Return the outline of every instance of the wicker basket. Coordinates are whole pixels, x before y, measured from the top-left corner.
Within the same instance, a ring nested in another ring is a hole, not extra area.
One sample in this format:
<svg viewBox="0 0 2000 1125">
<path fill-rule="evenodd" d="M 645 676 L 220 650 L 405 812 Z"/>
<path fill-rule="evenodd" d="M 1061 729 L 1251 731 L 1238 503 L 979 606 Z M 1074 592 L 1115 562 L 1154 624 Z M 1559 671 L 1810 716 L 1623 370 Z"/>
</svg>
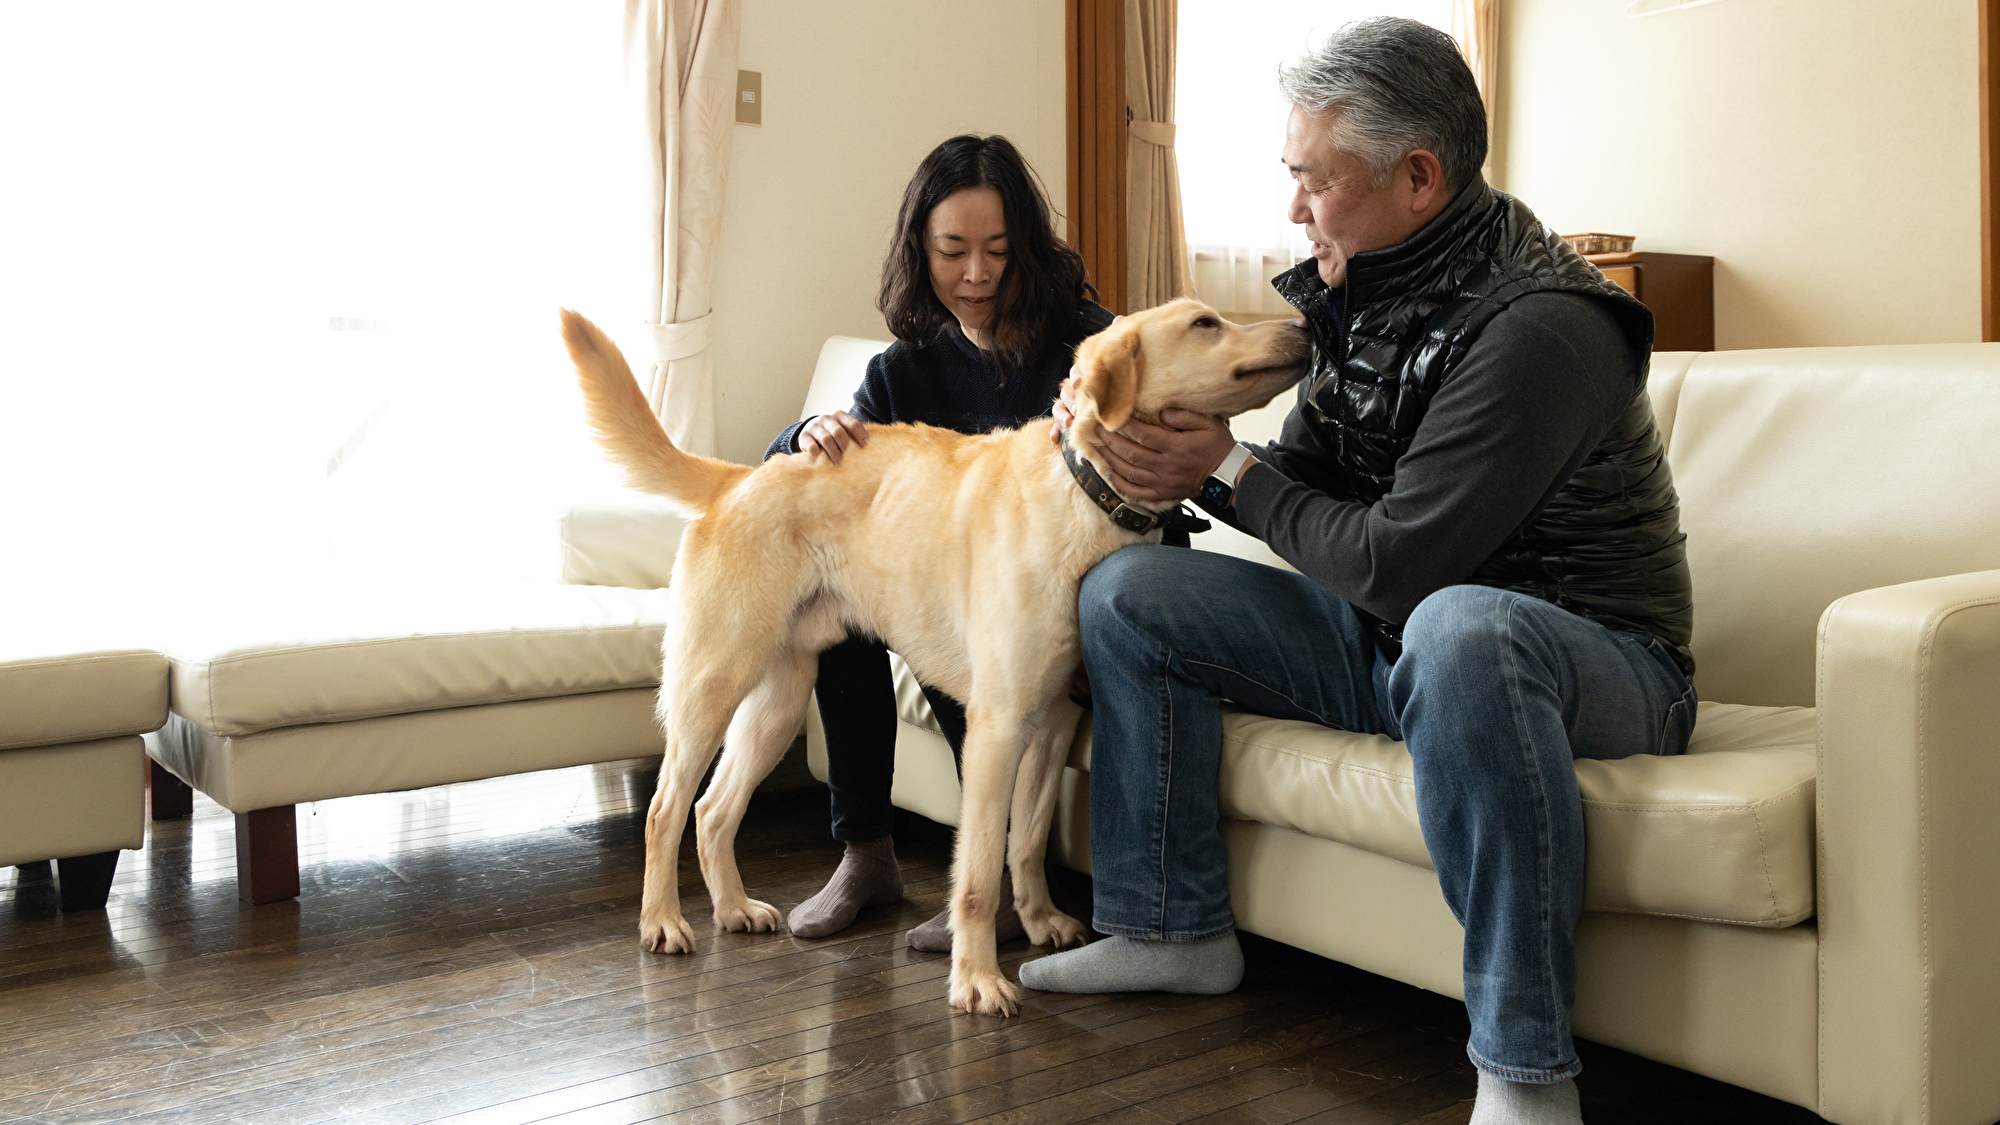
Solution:
<svg viewBox="0 0 2000 1125">
<path fill-rule="evenodd" d="M 1580 254 L 1587 255 L 1631 252 L 1635 241 L 1635 236 L 1590 232 L 1561 236 Z"/>
</svg>

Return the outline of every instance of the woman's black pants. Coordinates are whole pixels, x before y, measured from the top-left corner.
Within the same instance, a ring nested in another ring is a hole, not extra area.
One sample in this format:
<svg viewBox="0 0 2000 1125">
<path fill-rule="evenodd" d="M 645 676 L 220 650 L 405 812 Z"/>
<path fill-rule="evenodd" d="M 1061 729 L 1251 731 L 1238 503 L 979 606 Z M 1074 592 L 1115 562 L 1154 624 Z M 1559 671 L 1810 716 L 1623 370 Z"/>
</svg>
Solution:
<svg viewBox="0 0 2000 1125">
<path fill-rule="evenodd" d="M 816 690 L 826 745 L 827 779 L 831 795 L 832 835 L 840 841 L 866 842 L 892 834 L 894 813 L 890 797 L 894 768 L 897 716 L 894 688 L 886 646 L 872 636 L 856 635 L 820 653 Z M 961 755 L 965 732 L 965 714 L 960 702 L 927 686 L 922 689 L 956 758 Z"/>
</svg>

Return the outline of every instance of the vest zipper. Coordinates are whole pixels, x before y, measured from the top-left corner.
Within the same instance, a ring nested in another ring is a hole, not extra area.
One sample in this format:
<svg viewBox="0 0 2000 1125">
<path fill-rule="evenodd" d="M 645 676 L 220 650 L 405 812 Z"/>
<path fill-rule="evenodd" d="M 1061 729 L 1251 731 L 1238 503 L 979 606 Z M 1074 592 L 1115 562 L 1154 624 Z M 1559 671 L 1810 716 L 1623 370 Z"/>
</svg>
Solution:
<svg viewBox="0 0 2000 1125">
<path fill-rule="evenodd" d="M 1337 455 L 1344 465 L 1347 456 L 1346 437 L 1348 428 L 1347 405 L 1344 390 L 1344 365 L 1348 347 L 1348 335 L 1345 324 L 1346 303 L 1343 299 L 1341 306 L 1342 315 L 1332 318 L 1335 335 L 1336 402 L 1341 412 L 1335 420 L 1337 428 Z"/>
</svg>

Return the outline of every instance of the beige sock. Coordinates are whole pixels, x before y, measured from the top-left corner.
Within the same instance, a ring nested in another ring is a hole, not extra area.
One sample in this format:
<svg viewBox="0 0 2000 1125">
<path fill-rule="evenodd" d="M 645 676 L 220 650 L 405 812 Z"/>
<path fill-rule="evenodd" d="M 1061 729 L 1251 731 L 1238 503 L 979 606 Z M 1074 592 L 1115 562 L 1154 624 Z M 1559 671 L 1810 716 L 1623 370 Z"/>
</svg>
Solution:
<svg viewBox="0 0 2000 1125">
<path fill-rule="evenodd" d="M 950 910 L 948 904 L 946 909 L 928 921 L 906 933 L 906 942 L 909 948 L 927 952 L 949 952 L 952 947 L 952 936 L 950 928 Z M 995 944 L 1007 942 L 1024 935 L 1025 931 L 1013 904 L 1013 891 L 1010 872 L 1003 869 L 998 908 L 995 919 Z"/>
<path fill-rule="evenodd" d="M 840 932 L 852 924 L 861 908 L 898 902 L 905 896 L 891 837 L 885 836 L 873 841 L 846 843 L 846 850 L 838 867 L 822 891 L 795 907 L 788 918 L 789 931 L 796 937 L 821 938 Z"/>
</svg>

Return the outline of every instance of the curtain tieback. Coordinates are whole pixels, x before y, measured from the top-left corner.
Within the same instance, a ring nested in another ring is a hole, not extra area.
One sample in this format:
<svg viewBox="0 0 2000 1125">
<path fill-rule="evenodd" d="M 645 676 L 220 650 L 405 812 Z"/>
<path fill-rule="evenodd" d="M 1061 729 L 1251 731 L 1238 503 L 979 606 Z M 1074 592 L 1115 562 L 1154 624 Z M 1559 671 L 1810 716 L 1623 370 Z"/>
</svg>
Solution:
<svg viewBox="0 0 2000 1125">
<path fill-rule="evenodd" d="M 1163 148 L 1174 148 L 1176 126 L 1171 123 L 1148 121 L 1134 119 L 1129 126 L 1131 135 L 1135 138 Z"/>
<path fill-rule="evenodd" d="M 700 354 L 710 348 L 713 317 L 713 312 L 682 322 L 663 324 L 649 323 L 658 361 L 672 362 Z"/>
</svg>

